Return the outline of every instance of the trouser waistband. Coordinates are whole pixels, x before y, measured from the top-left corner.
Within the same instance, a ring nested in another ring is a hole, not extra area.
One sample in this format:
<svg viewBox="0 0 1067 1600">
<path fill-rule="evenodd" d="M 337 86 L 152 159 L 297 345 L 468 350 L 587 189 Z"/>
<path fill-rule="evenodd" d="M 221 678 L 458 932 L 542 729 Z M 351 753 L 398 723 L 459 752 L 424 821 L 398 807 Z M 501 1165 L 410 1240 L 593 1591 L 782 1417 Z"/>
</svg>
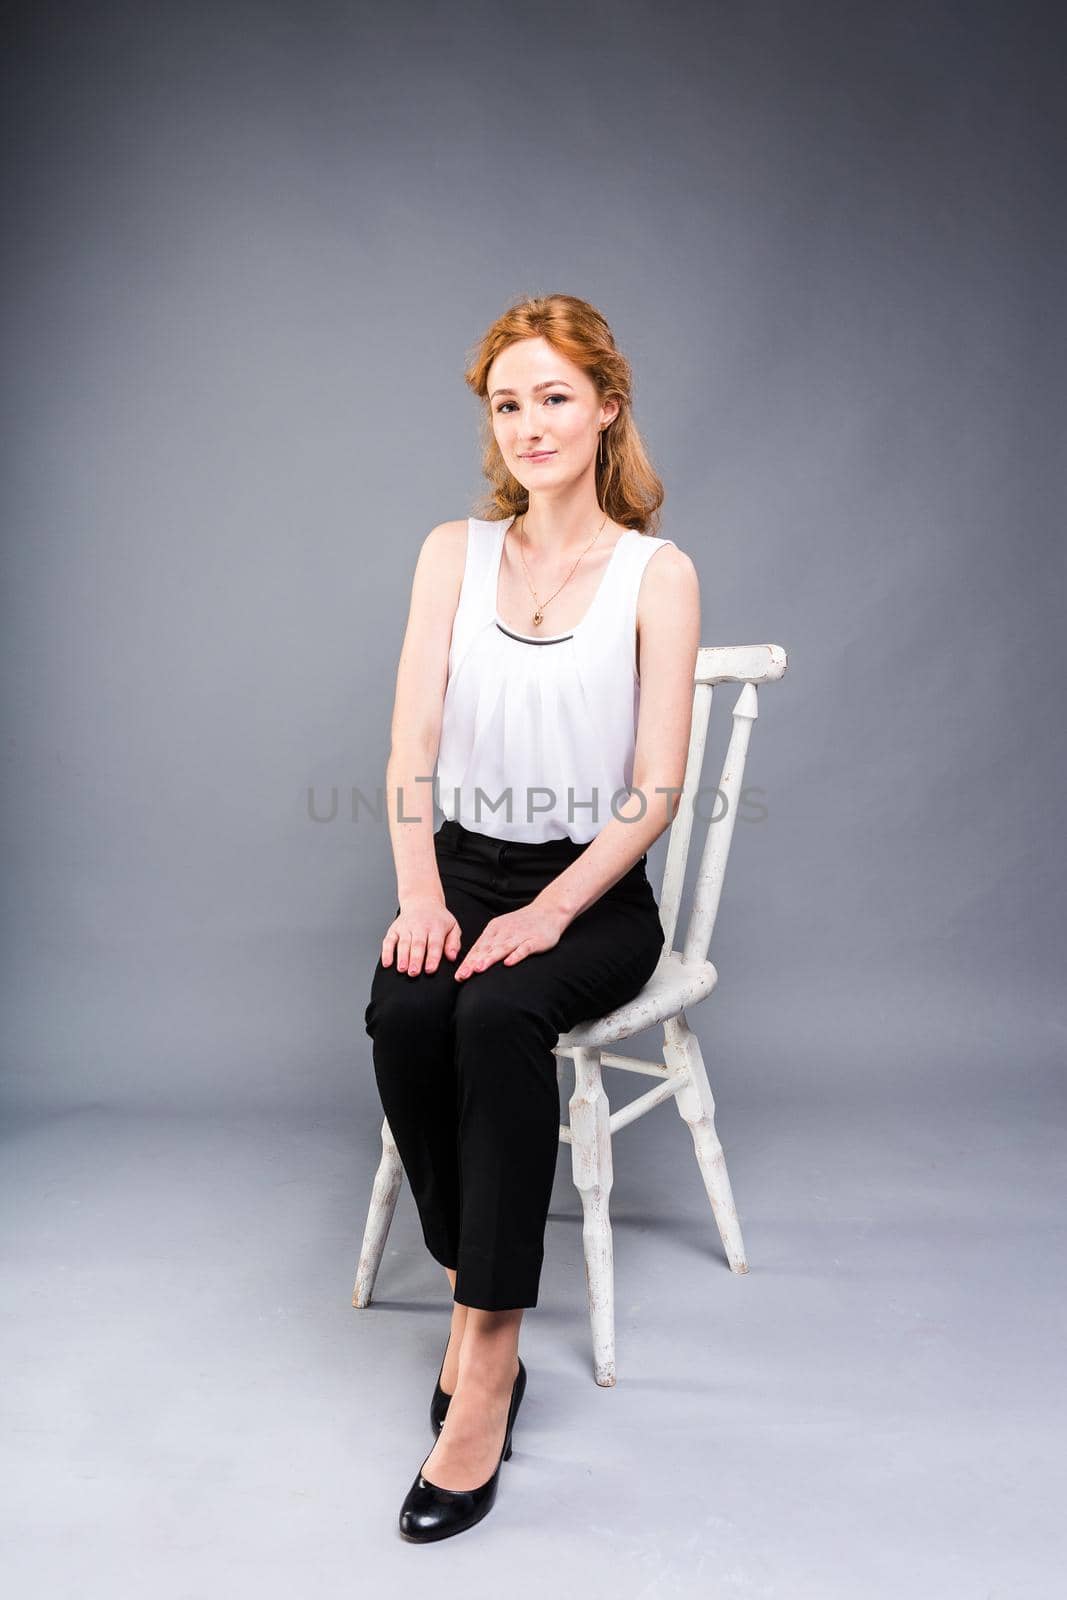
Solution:
<svg viewBox="0 0 1067 1600">
<path fill-rule="evenodd" d="M 442 824 L 437 835 L 441 842 L 461 855 L 491 863 L 500 863 L 505 861 L 535 863 L 569 862 L 578 858 L 587 848 L 591 841 L 579 842 L 569 838 L 560 838 L 534 842 L 502 839 L 469 829 L 453 819 L 446 819 Z"/>
</svg>

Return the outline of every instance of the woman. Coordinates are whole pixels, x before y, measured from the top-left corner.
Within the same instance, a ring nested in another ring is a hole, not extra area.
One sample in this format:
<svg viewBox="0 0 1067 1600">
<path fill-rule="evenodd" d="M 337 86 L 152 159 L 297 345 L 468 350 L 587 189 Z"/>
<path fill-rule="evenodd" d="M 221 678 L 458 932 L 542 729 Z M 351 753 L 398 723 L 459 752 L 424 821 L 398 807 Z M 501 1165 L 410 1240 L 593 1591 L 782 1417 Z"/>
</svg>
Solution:
<svg viewBox="0 0 1067 1600">
<path fill-rule="evenodd" d="M 384 938 L 365 1016 L 379 1092 L 414 1197 L 427 1247 L 446 1272 L 453 1295 L 451 1330 L 430 1409 L 439 1436 L 401 1506 L 400 1532 L 421 1542 L 468 1528 L 491 1510 L 527 1373 L 517 1350 L 523 1310 L 536 1304 L 561 1123 L 554 1046 L 561 1032 L 629 1001 L 644 987 L 662 953 L 663 929 L 645 869 L 647 849 L 673 820 L 684 777 L 701 618 L 695 565 L 672 541 L 650 535 L 664 494 L 631 418 L 631 372 L 600 312 L 580 298 L 556 294 L 517 303 L 485 333 L 465 380 L 485 404 L 484 470 L 492 489 L 477 518 L 441 523 L 425 538 L 418 558 L 398 672 L 386 786 L 399 905 Z M 435 761 L 442 825 L 435 835 L 428 792 Z"/>
</svg>

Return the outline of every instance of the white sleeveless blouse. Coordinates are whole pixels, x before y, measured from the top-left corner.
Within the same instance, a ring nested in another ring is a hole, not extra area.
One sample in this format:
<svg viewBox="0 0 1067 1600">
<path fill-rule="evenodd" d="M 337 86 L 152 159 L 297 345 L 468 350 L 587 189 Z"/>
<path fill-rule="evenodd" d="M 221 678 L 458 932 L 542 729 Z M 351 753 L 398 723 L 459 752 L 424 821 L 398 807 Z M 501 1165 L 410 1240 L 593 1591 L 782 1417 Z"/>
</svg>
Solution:
<svg viewBox="0 0 1067 1600">
<path fill-rule="evenodd" d="M 636 658 L 637 596 L 646 564 L 669 541 L 628 529 L 613 548 L 592 602 L 580 622 L 563 634 L 535 636 L 516 632 L 502 622 L 496 610 L 498 582 L 506 534 L 514 517 L 496 521 L 468 518 L 464 577 L 452 631 L 434 797 L 445 816 L 472 830 L 502 839 L 534 843 L 565 837 L 589 843 L 624 804 L 632 781 L 640 692 Z"/>
</svg>

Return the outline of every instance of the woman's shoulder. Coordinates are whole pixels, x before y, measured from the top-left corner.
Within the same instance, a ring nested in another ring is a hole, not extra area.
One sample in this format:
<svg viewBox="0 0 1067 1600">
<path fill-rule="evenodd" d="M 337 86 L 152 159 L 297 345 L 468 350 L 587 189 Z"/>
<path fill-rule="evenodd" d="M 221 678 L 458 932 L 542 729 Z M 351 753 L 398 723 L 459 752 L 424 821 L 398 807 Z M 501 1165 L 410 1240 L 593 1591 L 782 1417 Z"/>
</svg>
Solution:
<svg viewBox="0 0 1067 1600">
<path fill-rule="evenodd" d="M 650 585 L 660 584 L 665 587 L 691 584 L 698 581 L 697 569 L 691 557 L 672 540 L 658 537 L 647 541 L 651 546 L 651 557 L 646 564 Z"/>
<path fill-rule="evenodd" d="M 432 544 L 436 547 L 448 547 L 457 544 L 461 544 L 465 541 L 469 519 L 461 518 L 441 522 L 437 524 L 429 531 L 424 542 L 428 545 Z"/>
<path fill-rule="evenodd" d="M 638 623 L 656 614 L 667 620 L 684 615 L 687 609 L 700 606 L 700 585 L 698 571 L 691 557 L 671 541 L 656 539 L 643 566 L 639 590 Z"/>
<path fill-rule="evenodd" d="M 647 588 L 661 583 L 665 586 L 692 583 L 697 577 L 695 565 L 690 556 L 669 536 L 655 535 L 634 528 L 633 548 L 641 571 L 649 573 Z"/>
<path fill-rule="evenodd" d="M 445 576 L 458 572 L 462 574 L 469 551 L 479 559 L 484 559 L 494 547 L 493 543 L 498 530 L 507 519 L 486 520 L 473 517 L 466 517 L 445 521 L 435 525 L 425 537 L 422 548 L 424 562 Z"/>
<path fill-rule="evenodd" d="M 423 539 L 418 560 L 421 566 L 443 580 L 456 573 L 462 573 L 465 560 L 467 537 L 467 519 L 452 519 L 434 525 Z"/>
</svg>

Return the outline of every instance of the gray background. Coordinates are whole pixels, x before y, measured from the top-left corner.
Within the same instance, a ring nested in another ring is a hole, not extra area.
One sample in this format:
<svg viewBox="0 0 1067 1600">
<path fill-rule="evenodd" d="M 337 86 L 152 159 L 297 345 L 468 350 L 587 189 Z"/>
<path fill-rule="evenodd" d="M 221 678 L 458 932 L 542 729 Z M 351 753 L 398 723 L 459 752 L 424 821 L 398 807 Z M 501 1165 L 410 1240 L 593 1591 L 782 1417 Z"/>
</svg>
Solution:
<svg viewBox="0 0 1067 1600">
<path fill-rule="evenodd" d="M 4 1507 L 10 1566 L 39 1593 L 341 1595 L 356 1577 L 420 1585 L 394 1514 L 430 1442 L 424 1416 L 447 1327 L 447 1291 L 403 1191 L 372 1309 L 348 1307 L 381 1120 L 362 1013 L 395 888 L 385 824 L 346 816 L 345 795 L 383 785 L 393 685 L 415 556 L 430 525 L 469 512 L 478 492 L 477 409 L 460 376 L 477 336 L 519 294 L 566 290 L 599 305 L 636 369 L 636 418 L 667 487 L 663 528 L 698 564 L 705 643 L 780 642 L 790 671 L 762 693 L 747 774 L 768 816 L 738 823 L 713 949 L 720 989 L 691 1019 L 705 1046 L 752 1271 L 728 1273 L 684 1126 L 667 1106 L 619 1136 L 614 1165 L 619 1385 L 592 1385 L 576 1194 L 561 1158 L 541 1302 L 523 1324 L 531 1386 L 492 1520 L 436 1552 L 441 1593 L 506 1572 L 516 1595 L 581 1581 L 627 1596 L 1051 1595 L 1060 1536 L 1063 1186 L 1062 507 L 1062 24 L 1055 6 L 888 4 L 331 5 L 221 4 L 37 6 L 21 11 L 8 57 L 4 580 L 5 898 L 3 941 L 8 1415 Z M 730 690 L 718 694 L 710 781 L 725 749 Z"/>
</svg>

